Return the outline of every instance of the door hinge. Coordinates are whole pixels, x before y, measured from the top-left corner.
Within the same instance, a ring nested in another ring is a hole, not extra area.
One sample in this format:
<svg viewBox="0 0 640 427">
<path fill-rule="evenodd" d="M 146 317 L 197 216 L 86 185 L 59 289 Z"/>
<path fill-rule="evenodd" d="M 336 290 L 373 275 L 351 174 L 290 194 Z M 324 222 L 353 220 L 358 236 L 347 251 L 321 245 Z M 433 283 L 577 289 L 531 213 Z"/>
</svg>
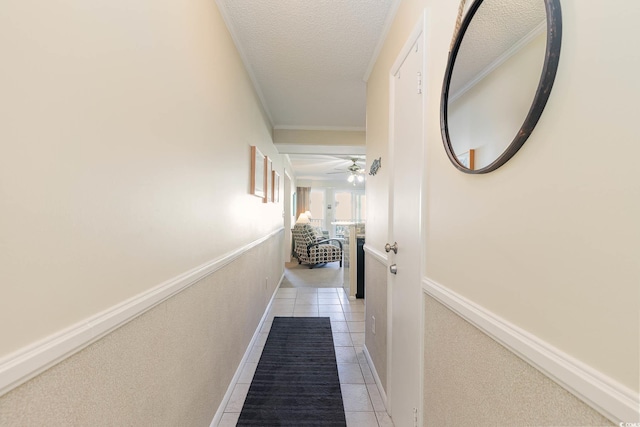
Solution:
<svg viewBox="0 0 640 427">
<path fill-rule="evenodd" d="M 420 71 L 418 71 L 417 74 L 417 94 L 422 94 L 422 75 Z"/>
</svg>

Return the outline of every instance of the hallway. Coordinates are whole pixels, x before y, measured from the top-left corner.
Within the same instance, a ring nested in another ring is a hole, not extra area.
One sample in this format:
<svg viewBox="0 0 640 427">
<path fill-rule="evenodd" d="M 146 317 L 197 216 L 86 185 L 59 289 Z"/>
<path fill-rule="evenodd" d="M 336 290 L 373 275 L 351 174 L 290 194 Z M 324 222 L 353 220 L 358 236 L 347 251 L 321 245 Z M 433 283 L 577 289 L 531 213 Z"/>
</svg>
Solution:
<svg viewBox="0 0 640 427">
<path fill-rule="evenodd" d="M 348 427 L 394 427 L 387 413 L 373 374 L 363 353 L 364 337 L 364 299 L 349 300 L 341 287 L 342 269 L 333 264 L 313 269 L 290 262 L 285 268 L 285 277 L 277 292 L 262 325 L 260 334 L 252 349 L 228 403 L 219 426 L 224 427 L 235 426 L 259 360 L 271 326 L 274 316 L 312 317 L 330 317 L 346 417 Z"/>
</svg>

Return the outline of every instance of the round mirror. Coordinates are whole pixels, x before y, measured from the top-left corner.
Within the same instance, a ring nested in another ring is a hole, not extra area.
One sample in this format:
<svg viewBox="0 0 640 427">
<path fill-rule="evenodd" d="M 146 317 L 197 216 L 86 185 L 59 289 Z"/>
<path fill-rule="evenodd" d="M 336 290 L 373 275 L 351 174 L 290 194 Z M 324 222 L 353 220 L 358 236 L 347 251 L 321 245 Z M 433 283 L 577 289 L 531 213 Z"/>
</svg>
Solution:
<svg viewBox="0 0 640 427">
<path fill-rule="evenodd" d="M 515 154 L 529 137 L 543 110 L 551 90 L 558 65 L 561 40 L 561 13 L 559 0 L 476 0 L 471 6 L 461 25 L 450 52 L 444 82 L 441 103 L 441 127 L 445 148 L 452 163 L 463 172 L 477 174 L 490 172 L 501 166 Z"/>
</svg>

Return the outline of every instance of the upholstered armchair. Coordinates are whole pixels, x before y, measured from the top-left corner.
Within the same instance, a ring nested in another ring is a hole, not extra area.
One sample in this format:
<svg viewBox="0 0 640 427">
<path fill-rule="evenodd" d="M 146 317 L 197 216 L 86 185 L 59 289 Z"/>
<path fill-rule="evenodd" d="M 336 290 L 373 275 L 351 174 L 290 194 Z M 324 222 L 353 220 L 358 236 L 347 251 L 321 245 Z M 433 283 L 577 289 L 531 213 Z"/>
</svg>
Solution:
<svg viewBox="0 0 640 427">
<path fill-rule="evenodd" d="M 295 252 L 298 258 L 299 264 L 306 263 L 311 268 L 317 265 L 332 262 L 339 262 L 341 268 L 343 257 L 342 242 L 337 239 L 331 239 L 319 238 L 315 228 L 309 224 L 296 223 L 292 231 L 295 243 Z M 331 242 L 337 242 L 333 245 Z"/>
</svg>

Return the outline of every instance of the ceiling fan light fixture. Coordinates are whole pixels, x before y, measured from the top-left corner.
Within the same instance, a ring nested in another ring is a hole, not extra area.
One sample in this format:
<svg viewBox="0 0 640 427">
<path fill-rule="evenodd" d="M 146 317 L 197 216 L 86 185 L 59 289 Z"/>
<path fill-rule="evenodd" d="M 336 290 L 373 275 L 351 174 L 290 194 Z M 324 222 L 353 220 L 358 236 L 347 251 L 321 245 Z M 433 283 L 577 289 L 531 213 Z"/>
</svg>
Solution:
<svg viewBox="0 0 640 427">
<path fill-rule="evenodd" d="M 354 182 L 355 178 L 356 177 L 352 174 L 350 175 L 349 176 L 347 180 L 351 183 Z"/>
<path fill-rule="evenodd" d="M 357 182 L 362 182 L 364 181 L 364 177 L 362 175 L 358 175 L 357 180 L 359 181 Z"/>
</svg>

